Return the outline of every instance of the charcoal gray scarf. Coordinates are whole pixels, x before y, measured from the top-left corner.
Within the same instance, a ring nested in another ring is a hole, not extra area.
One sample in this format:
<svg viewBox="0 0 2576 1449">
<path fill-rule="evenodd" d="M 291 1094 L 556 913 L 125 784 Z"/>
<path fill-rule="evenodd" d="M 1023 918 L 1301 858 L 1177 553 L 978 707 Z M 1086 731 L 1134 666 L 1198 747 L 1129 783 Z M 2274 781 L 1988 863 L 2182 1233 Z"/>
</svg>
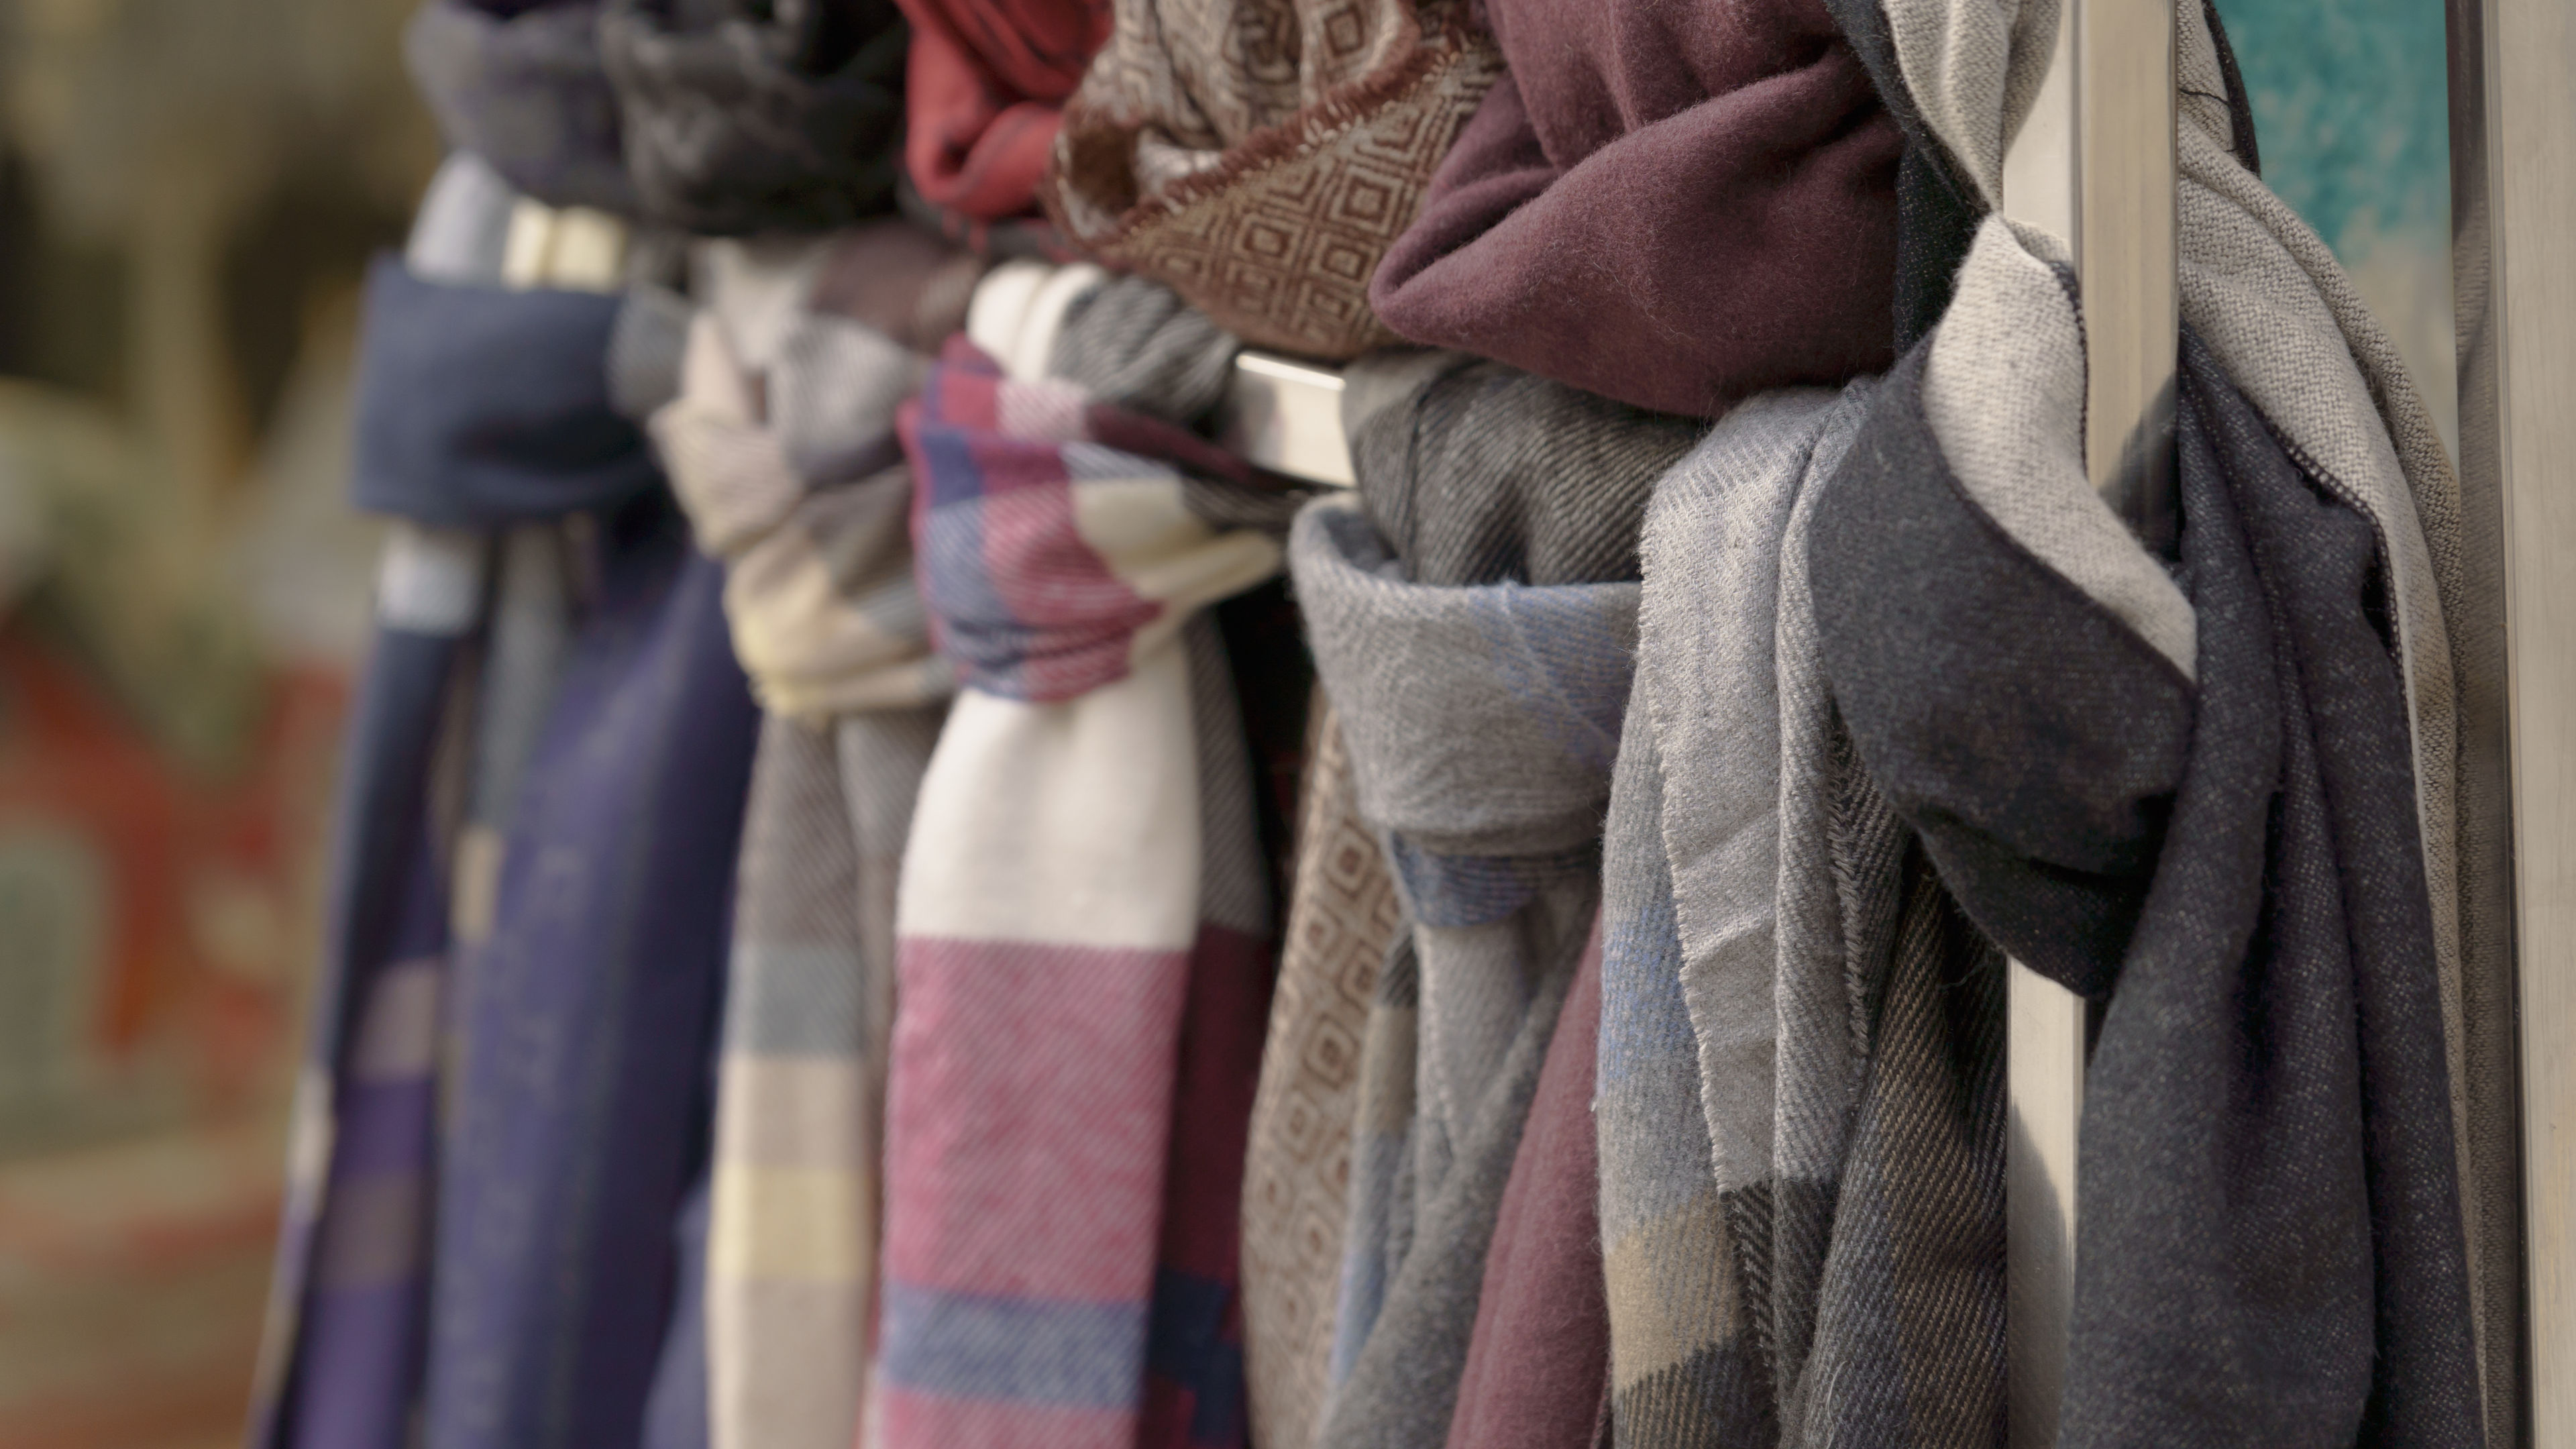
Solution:
<svg viewBox="0 0 2576 1449">
<path fill-rule="evenodd" d="M 623 114 L 626 164 L 645 210 L 654 220 L 710 236 L 831 229 L 891 207 L 900 164 L 901 80 L 909 36 L 891 0 L 610 0 L 599 21 L 599 44 Z"/>
<path fill-rule="evenodd" d="M 513 5 L 467 0 L 432 0 L 415 15 L 405 34 L 405 56 L 412 74 L 450 146 L 477 155 L 521 193 L 552 206 L 587 206 L 631 215 L 638 205 L 621 150 L 617 101 L 601 65 L 597 34 L 598 6 L 590 0 Z"/>
</svg>

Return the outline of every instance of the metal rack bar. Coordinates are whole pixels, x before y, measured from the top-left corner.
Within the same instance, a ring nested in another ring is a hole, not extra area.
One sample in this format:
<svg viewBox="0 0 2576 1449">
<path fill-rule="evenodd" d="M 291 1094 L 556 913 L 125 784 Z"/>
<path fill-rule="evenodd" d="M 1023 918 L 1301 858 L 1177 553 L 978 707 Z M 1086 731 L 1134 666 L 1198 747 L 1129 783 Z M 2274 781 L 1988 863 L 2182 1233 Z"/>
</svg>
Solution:
<svg viewBox="0 0 2576 1449">
<path fill-rule="evenodd" d="M 2563 0 L 2452 0 L 2448 8 L 2454 202 L 2454 278 L 2460 385 L 2460 461 L 2468 555 L 2481 569 L 2473 616 L 2454 629 L 2472 640 L 2462 715 L 2473 775 L 2483 765 L 2498 775 L 2511 830 L 2490 829 L 2487 858 L 2472 859 L 2464 909 L 2509 912 L 2518 1006 L 2526 1331 L 2520 1349 L 2525 1443 L 2544 1449 L 2576 1449 L 2576 659 L 2567 642 L 2576 635 L 2576 88 L 2576 7 Z"/>
<path fill-rule="evenodd" d="M 2006 161 L 2006 213 L 2066 238 L 2080 280 L 2088 356 L 2086 434 L 2087 469 L 2092 484 L 2150 543 L 2168 542 L 2175 524 L 2173 428 L 2178 341 L 2174 132 L 2175 51 L 2171 0 L 2066 0 L 2055 55 L 2035 108 Z M 2077 997 L 2015 963 L 2008 995 L 2009 1154 L 2007 1171 L 2010 1443 L 2017 1449 L 2041 1449 L 2056 1442 L 2074 1284 L 2076 1149 L 2088 1040 L 2087 1008 Z"/>
</svg>

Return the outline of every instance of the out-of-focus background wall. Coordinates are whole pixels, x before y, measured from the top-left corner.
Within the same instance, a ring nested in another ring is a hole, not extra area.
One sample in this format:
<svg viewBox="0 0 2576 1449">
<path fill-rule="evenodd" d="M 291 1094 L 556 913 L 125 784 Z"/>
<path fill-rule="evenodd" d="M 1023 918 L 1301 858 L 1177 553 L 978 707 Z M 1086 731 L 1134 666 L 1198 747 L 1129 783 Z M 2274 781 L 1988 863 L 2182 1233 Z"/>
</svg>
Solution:
<svg viewBox="0 0 2576 1449">
<path fill-rule="evenodd" d="M 0 1446 L 20 1449 L 203 1449 L 235 1442 L 258 1333 L 304 990 L 315 954 L 325 826 L 345 682 L 365 636 L 375 534 L 343 504 L 356 287 L 371 249 L 396 244 L 438 144 L 399 67 L 399 32 L 411 0 L 0 0 Z M 2452 417 L 2443 28 L 2440 0 L 2219 0 L 2249 82 L 2268 178 L 2332 243 L 2393 333 L 2448 432 Z"/>
<path fill-rule="evenodd" d="M 361 267 L 373 248 L 396 243 L 439 147 L 398 59 L 408 0 L 0 0 L 0 1444 L 16 1449 L 185 1449 L 237 1442 L 278 1208 L 286 1105 L 317 934 L 325 821 L 346 676 L 365 638 L 374 535 L 343 503 L 351 348 Z"/>
</svg>

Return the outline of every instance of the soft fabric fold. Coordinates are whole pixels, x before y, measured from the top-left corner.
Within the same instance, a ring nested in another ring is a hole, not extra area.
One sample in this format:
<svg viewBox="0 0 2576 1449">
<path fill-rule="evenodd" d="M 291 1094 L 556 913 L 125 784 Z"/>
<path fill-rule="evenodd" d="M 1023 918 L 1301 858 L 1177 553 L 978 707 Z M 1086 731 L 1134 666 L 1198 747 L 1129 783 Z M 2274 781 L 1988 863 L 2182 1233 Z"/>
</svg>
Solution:
<svg viewBox="0 0 2576 1449">
<path fill-rule="evenodd" d="M 900 0 L 913 31 L 905 81 L 907 115 L 906 164 L 913 186 L 929 206 L 988 224 L 1032 212 L 1061 121 L 1061 109 L 1080 82 L 1092 56 L 1111 33 L 1109 0 Z"/>
<path fill-rule="evenodd" d="M 1110 37 L 1066 108 L 1043 201 L 1065 235 L 1087 254 L 1165 283 L 1245 343 L 1331 359 L 1350 358 L 1393 338 L 1369 307 L 1368 287 L 1382 254 L 1413 218 L 1429 177 L 1501 68 L 1491 45 L 1473 25 L 1466 0 L 1262 0 L 1218 12 L 1164 0 L 1114 0 Z"/>
<path fill-rule="evenodd" d="M 409 22 L 404 41 L 408 69 L 450 146 L 477 156 L 518 192 L 555 207 L 585 206 L 631 216 L 638 202 L 624 166 L 617 99 L 602 67 L 596 35 L 600 7 L 591 0 L 543 0 L 536 4 L 473 0 L 429 0 Z"/>
<path fill-rule="evenodd" d="M 599 18 L 599 46 L 621 108 L 626 167 L 646 216 L 684 231 L 714 235 L 823 230 L 847 224 L 892 206 L 902 123 L 901 73 L 908 37 L 893 0 L 712 0 L 608 0 Z"/>
<path fill-rule="evenodd" d="M 652 428 L 701 545 L 726 563 L 725 604 L 736 650 L 766 711 L 746 811 L 718 1078 L 706 1276 L 709 1441 L 718 1449 L 848 1449 L 862 1420 L 879 1236 L 884 1088 L 894 995 L 894 905 L 902 851 L 951 678 L 928 648 L 927 619 L 913 579 L 909 532 L 911 481 L 894 434 L 894 414 L 927 367 L 917 348 L 961 317 L 973 265 L 899 223 L 879 223 L 815 240 L 773 265 L 803 284 L 784 323 L 764 325 L 760 286 L 716 287 L 693 323 L 682 394 L 655 414 Z"/>
<path fill-rule="evenodd" d="M 1890 354 L 1899 133 L 1821 0 L 1772 0 L 1720 7 L 1608 6 L 1569 0 L 1489 0 L 1483 10 L 1509 69 L 1466 125 L 1425 192 L 1420 213 L 1378 267 L 1368 298 L 1393 331 L 1420 342 L 1463 349 L 1643 408 L 1709 418 L 1757 388 L 1831 382 L 1883 367 Z"/>
<path fill-rule="evenodd" d="M 954 339 L 900 423 L 917 479 L 913 539 L 934 639 L 963 684 L 925 776 L 900 886 L 881 1330 L 871 1431 L 885 1445 L 1239 1445 L 1244 1439 L 1237 1259 L 1244 1139 L 1271 979 L 1268 890 L 1254 825 L 1251 773 L 1223 652 L 1205 609 L 1275 573 L 1280 549 L 1272 533 L 1224 520 L 1279 512 L 1268 484 L 1186 429 L 1215 399 L 1178 396 L 1168 384 L 1207 370 L 1160 367 L 1142 353 L 1232 348 L 1143 283 L 1103 290 L 1063 325 L 1047 381 L 1009 374 L 966 338 Z M 1105 394 L 1105 374 L 1148 380 L 1138 392 Z"/>
<path fill-rule="evenodd" d="M 1835 695 L 1865 761 L 1971 915 L 2013 953 L 2077 989 L 2109 997 L 2083 1120 L 2076 1318 L 2064 1442 L 2133 1442 L 2149 1429 L 2205 1442 L 2475 1443 L 2512 1412 L 2479 1390 L 2511 1332 L 2475 1249 L 2495 1207 L 2480 1198 L 2480 1101 L 2453 1086 L 2497 1025 L 2470 1008 L 2483 924 L 2459 914 L 2454 660 L 2443 605 L 2459 586 L 2456 487 L 2394 357 L 2321 245 L 2239 162 L 2225 66 L 2202 7 L 2177 5 L 2183 374 L 2180 567 L 2145 552 L 2085 485 L 2079 446 L 2083 339 L 2054 240 L 1986 221 L 1935 332 L 1898 367 L 1815 521 L 1817 615 Z M 2009 135 L 2023 62 L 1960 70 L 1943 57 L 2008 55 L 2027 33 L 2009 12 L 1905 3 L 1884 8 L 1903 78 L 1972 175 Z M 1957 749 L 1958 730 L 2017 749 Z"/>
</svg>

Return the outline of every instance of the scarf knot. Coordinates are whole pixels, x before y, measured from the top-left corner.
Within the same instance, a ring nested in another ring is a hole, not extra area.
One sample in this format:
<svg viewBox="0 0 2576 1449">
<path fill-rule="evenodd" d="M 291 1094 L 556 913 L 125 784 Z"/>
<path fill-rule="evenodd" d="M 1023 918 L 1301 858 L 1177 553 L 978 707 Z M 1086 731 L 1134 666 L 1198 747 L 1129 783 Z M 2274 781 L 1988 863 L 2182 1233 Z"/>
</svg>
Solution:
<svg viewBox="0 0 2576 1449">
<path fill-rule="evenodd" d="M 1219 529 L 1208 495 L 1258 486 L 1248 466 L 1181 428 L 1104 403 L 1065 381 L 1013 381 L 985 352 L 955 338 L 900 421 L 901 435 L 921 481 L 913 504 L 917 568 L 935 642 L 965 683 L 988 694 L 1036 703 L 1063 702 L 1126 677 L 1143 655 L 1170 642 L 1193 612 L 1270 577 L 1282 559 L 1278 542 L 1258 529 Z"/>
</svg>

